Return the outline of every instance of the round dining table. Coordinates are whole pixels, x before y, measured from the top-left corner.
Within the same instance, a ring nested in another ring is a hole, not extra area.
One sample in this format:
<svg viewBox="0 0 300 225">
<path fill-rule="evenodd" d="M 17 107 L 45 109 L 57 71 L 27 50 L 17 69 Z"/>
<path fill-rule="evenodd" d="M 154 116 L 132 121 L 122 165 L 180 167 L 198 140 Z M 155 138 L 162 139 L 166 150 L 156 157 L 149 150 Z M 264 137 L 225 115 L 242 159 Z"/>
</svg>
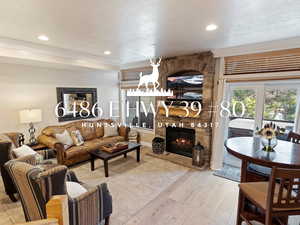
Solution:
<svg viewBox="0 0 300 225">
<path fill-rule="evenodd" d="M 269 152 L 263 151 L 263 147 L 261 143 L 261 139 L 258 137 L 233 137 L 235 138 L 230 138 L 225 141 L 225 146 L 228 152 L 232 155 L 242 160 L 241 173 L 241 182 L 247 182 L 248 180 L 247 174 L 248 174 L 247 170 L 249 163 L 253 163 L 262 166 L 271 168 L 274 167 L 287 168 L 300 169 L 300 144 L 296 144 L 291 142 L 279 140 L 277 146 L 275 147 L 273 152 Z"/>
<path fill-rule="evenodd" d="M 225 141 L 225 146 L 228 152 L 232 155 L 242 160 L 241 173 L 241 182 L 247 182 L 260 181 L 262 180 L 255 180 L 260 178 L 254 178 L 250 171 L 248 169 L 249 164 L 251 163 L 270 168 L 275 167 L 285 168 L 300 169 L 300 144 L 295 144 L 291 142 L 279 140 L 277 146 L 275 147 L 273 152 L 269 152 L 263 151 L 263 147 L 261 143 L 261 139 L 258 137 L 233 137 L 235 138 L 230 138 Z M 241 223 L 240 211 L 244 203 L 243 196 L 240 192 L 239 197 L 237 220 L 236 225 L 242 224 Z M 281 219 L 284 224 L 288 224 L 288 216 L 283 216 Z M 254 209 L 254 214 L 256 211 Z"/>
</svg>

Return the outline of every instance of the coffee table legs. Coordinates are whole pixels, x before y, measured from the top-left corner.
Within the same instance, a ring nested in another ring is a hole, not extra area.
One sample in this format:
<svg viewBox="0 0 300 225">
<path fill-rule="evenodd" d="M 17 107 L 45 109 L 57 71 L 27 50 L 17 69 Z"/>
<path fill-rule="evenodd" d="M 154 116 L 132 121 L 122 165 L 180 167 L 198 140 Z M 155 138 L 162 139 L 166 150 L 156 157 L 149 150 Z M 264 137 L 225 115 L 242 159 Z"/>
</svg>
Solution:
<svg viewBox="0 0 300 225">
<path fill-rule="evenodd" d="M 95 167 L 95 159 L 92 155 L 91 160 L 91 170 L 94 171 Z"/>
<path fill-rule="evenodd" d="M 140 147 L 138 147 L 136 151 L 137 161 L 138 162 L 140 162 Z"/>
<path fill-rule="evenodd" d="M 104 159 L 104 160 L 101 158 L 103 160 L 104 164 L 105 177 L 109 177 L 108 164 L 108 159 Z M 95 159 L 97 159 L 97 157 L 92 154 L 91 159 L 91 170 L 94 171 L 95 169 Z M 136 158 L 137 162 L 140 162 L 140 147 L 139 147 L 135 149 L 131 149 L 130 151 L 132 151 L 136 150 Z M 123 154 L 125 159 L 126 158 L 127 158 L 127 152 Z M 110 159 L 113 157 L 109 158 Z"/>
<path fill-rule="evenodd" d="M 106 160 L 104 160 L 104 167 L 105 173 L 105 177 L 109 177 L 108 168 L 108 161 Z"/>
<path fill-rule="evenodd" d="M 103 160 L 104 163 L 105 177 L 108 177 L 109 176 L 108 169 L 108 160 Z M 95 169 L 95 159 L 93 156 L 91 159 L 91 170 L 94 171 Z"/>
</svg>

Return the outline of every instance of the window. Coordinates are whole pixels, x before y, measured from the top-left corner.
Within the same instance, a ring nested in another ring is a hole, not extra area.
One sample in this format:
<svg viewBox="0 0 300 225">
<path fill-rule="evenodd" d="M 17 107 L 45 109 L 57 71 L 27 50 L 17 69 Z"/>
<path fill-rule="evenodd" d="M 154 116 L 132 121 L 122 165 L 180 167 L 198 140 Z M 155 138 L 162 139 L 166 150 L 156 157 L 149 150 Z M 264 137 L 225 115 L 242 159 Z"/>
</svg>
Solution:
<svg viewBox="0 0 300 225">
<path fill-rule="evenodd" d="M 267 88 L 265 92 L 265 100 L 263 116 L 263 125 L 267 123 L 274 122 L 279 126 L 286 129 L 285 136 L 282 138 L 285 139 L 289 131 L 293 131 L 294 129 L 296 116 L 297 100 L 297 88 L 288 88 L 284 89 L 276 88 Z"/>
<path fill-rule="evenodd" d="M 133 96 L 135 97 L 130 97 L 126 96 L 126 100 L 124 105 L 125 111 L 124 109 L 125 115 L 125 121 L 128 126 L 134 126 L 142 128 L 151 129 L 155 128 L 154 127 L 154 115 L 153 110 L 155 106 L 155 97 L 144 97 L 146 96 L 139 97 Z M 151 106 L 152 104 L 153 108 Z"/>
<path fill-rule="evenodd" d="M 231 102 L 231 112 L 235 112 L 236 116 L 232 115 L 229 119 L 229 121 L 228 138 L 242 136 L 251 136 L 253 135 L 253 131 L 255 128 L 255 119 L 256 97 L 256 93 L 254 89 L 249 88 L 246 88 L 242 89 L 236 89 L 232 90 L 231 95 L 230 104 Z M 241 103 L 244 105 L 245 109 L 243 110 Z"/>
<path fill-rule="evenodd" d="M 291 131 L 300 132 L 300 80 L 295 80 L 291 81 L 275 81 L 231 83 L 227 85 L 225 100 L 231 103 L 231 116 L 224 119 L 225 132 L 224 133 L 224 138 L 238 137 L 243 136 L 253 136 L 255 130 L 259 129 L 268 123 L 273 122 L 278 126 L 285 129 L 285 133 L 279 136 L 278 139 L 287 140 L 288 133 Z M 228 154 L 225 149 L 224 159 L 224 163 L 234 166 L 239 166 L 240 162 L 235 158 Z M 240 103 L 244 104 L 245 108 L 244 109 Z"/>
</svg>

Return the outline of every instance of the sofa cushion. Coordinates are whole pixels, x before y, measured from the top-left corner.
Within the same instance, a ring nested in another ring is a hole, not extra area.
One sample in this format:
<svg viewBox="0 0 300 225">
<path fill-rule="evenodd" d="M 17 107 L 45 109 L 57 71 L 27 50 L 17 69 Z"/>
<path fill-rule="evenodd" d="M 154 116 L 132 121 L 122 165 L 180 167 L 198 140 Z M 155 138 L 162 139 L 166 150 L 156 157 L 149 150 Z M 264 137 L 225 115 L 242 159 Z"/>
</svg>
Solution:
<svg viewBox="0 0 300 225">
<path fill-rule="evenodd" d="M 119 135 L 118 128 L 117 126 L 104 126 L 104 136 L 102 137 L 106 137 L 117 136 Z"/>
<path fill-rule="evenodd" d="M 104 136 L 104 127 L 100 125 L 102 124 L 98 123 L 98 125 L 96 121 L 94 124 L 95 130 L 96 138 L 100 138 Z"/>
<path fill-rule="evenodd" d="M 88 150 L 88 148 L 82 145 L 83 146 L 73 146 L 67 150 L 65 152 L 66 158 L 68 159 L 76 157 L 80 158 L 82 155 L 86 155 Z"/>
<path fill-rule="evenodd" d="M 96 136 L 96 132 L 95 127 L 85 127 L 81 125 L 81 127 L 79 128 L 82 135 L 85 141 L 88 140 L 94 139 L 98 136 Z"/>
<path fill-rule="evenodd" d="M 104 136 L 104 127 L 105 125 L 113 123 L 113 120 L 105 119 L 100 119 L 102 120 L 94 121 L 95 133 L 96 131 L 96 137 L 99 138 Z"/>
<path fill-rule="evenodd" d="M 43 129 L 42 133 L 45 135 L 55 137 L 55 133 L 56 134 L 64 132 L 65 128 L 64 126 L 48 126 L 50 127 L 45 127 L 47 128 Z"/>
<path fill-rule="evenodd" d="M 88 148 L 89 151 L 91 151 L 99 149 L 99 148 L 102 144 L 101 143 L 98 139 L 92 139 L 94 140 L 90 140 L 83 143 L 85 144 L 83 146 Z"/>
</svg>

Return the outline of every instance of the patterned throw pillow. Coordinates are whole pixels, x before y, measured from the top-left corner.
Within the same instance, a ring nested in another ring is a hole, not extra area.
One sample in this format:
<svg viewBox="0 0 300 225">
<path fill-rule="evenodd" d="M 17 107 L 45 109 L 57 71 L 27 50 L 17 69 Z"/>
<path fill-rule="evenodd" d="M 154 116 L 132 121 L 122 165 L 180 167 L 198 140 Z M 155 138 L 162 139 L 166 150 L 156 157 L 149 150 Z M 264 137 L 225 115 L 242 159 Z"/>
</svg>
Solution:
<svg viewBox="0 0 300 225">
<path fill-rule="evenodd" d="M 72 130 L 70 133 L 71 137 L 73 141 L 76 146 L 80 146 L 84 144 L 84 139 L 81 134 L 79 130 Z"/>
<path fill-rule="evenodd" d="M 64 130 L 64 132 L 60 134 L 55 134 L 56 139 L 61 143 L 63 144 L 65 149 L 67 149 L 74 145 L 74 144 L 69 132 L 66 130 Z"/>
<path fill-rule="evenodd" d="M 107 125 L 109 126 L 105 126 L 104 129 L 104 137 L 119 136 L 118 129 L 118 127 L 117 126 L 113 126 Z"/>
<path fill-rule="evenodd" d="M 13 149 L 13 154 L 14 154 L 16 158 L 20 158 L 25 157 L 31 155 L 33 155 L 35 158 L 37 164 L 41 164 L 42 163 L 44 159 L 43 155 L 40 154 L 35 151 L 30 147 L 26 145 L 22 145 L 24 146 L 21 146 L 17 148 Z"/>
</svg>

